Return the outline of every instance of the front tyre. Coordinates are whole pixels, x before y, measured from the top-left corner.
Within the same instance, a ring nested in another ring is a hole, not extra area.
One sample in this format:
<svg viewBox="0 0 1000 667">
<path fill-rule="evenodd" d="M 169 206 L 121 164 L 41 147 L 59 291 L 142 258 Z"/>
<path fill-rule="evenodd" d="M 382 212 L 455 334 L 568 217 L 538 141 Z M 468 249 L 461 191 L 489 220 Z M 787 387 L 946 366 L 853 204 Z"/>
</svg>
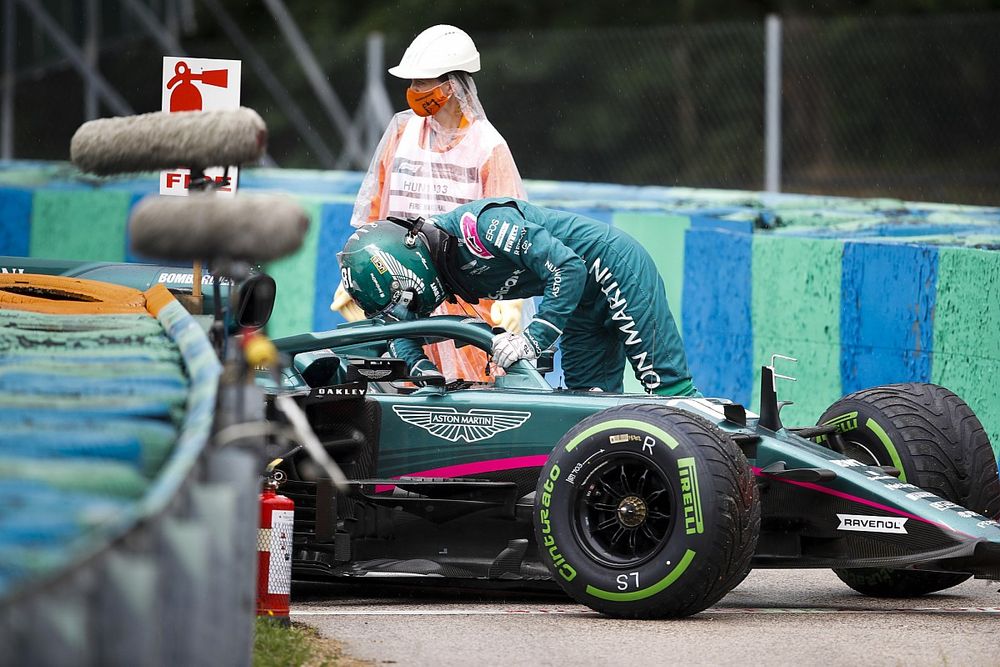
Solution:
<svg viewBox="0 0 1000 667">
<path fill-rule="evenodd" d="M 726 433 L 699 417 L 674 408 L 655 405 L 629 405 L 606 410 L 586 418 L 564 436 L 551 453 L 538 481 L 534 513 L 535 535 L 543 562 L 563 589 L 577 601 L 610 616 L 637 618 L 680 617 L 698 613 L 719 600 L 745 577 L 756 546 L 760 522 L 760 505 L 756 484 L 742 451 Z"/>
<path fill-rule="evenodd" d="M 819 424 L 837 426 L 842 453 L 869 465 L 893 466 L 900 470 L 902 480 L 991 518 L 1000 514 L 1000 484 L 992 447 L 980 421 L 962 399 L 944 387 L 922 382 L 877 387 L 852 393 L 833 404 L 820 418 Z M 854 590 L 867 595 L 883 597 L 914 597 L 950 588 L 968 579 L 972 575 L 883 568 L 834 569 L 838 577 Z"/>
</svg>

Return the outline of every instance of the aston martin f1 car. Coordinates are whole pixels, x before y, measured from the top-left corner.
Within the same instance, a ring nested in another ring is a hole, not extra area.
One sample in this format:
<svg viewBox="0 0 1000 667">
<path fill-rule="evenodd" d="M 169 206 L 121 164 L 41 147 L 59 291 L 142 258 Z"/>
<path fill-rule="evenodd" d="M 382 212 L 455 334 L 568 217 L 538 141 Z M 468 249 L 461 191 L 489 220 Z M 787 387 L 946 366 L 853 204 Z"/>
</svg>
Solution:
<svg viewBox="0 0 1000 667">
<path fill-rule="evenodd" d="M 258 379 L 270 397 L 289 394 L 304 409 L 314 432 L 351 481 L 339 490 L 293 443 L 274 441 L 271 446 L 282 456 L 283 492 L 296 501 L 293 566 L 296 577 L 399 577 L 522 585 L 558 583 L 572 598 L 606 614 L 624 617 L 678 617 L 697 613 L 719 600 L 754 568 L 832 568 L 849 587 L 874 596 L 915 596 L 949 588 L 971 577 L 1000 579 L 1000 486 L 993 451 L 978 419 L 958 395 L 931 384 L 897 384 L 852 393 L 832 405 L 813 427 L 791 428 L 781 424 L 773 364 L 762 368 L 759 413 L 731 401 L 553 390 L 537 368 L 521 360 L 488 385 L 409 377 L 402 361 L 385 357 L 391 338 L 449 339 L 489 351 L 493 333 L 485 324 L 446 316 L 412 322 L 362 321 L 327 332 L 298 335 L 275 341 L 290 361 L 279 377 L 262 373 Z"/>
</svg>

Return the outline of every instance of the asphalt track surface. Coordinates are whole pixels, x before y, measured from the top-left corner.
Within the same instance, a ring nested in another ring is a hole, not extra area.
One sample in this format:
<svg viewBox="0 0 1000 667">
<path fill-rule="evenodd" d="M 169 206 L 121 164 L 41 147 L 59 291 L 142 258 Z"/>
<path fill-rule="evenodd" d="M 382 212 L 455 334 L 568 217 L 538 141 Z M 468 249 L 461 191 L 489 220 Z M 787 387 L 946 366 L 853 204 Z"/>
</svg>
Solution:
<svg viewBox="0 0 1000 667">
<path fill-rule="evenodd" d="M 756 570 L 718 604 L 689 619 L 664 621 L 629 621 L 606 618 L 557 595 L 334 585 L 297 585 L 293 591 L 292 620 L 315 626 L 323 636 L 342 641 L 349 656 L 379 664 L 443 666 L 454 665 L 748 665 L 933 665 L 990 667 L 1000 663 L 1000 582 L 974 579 L 947 591 L 915 599 L 874 599 L 852 592 L 829 570 Z"/>
</svg>

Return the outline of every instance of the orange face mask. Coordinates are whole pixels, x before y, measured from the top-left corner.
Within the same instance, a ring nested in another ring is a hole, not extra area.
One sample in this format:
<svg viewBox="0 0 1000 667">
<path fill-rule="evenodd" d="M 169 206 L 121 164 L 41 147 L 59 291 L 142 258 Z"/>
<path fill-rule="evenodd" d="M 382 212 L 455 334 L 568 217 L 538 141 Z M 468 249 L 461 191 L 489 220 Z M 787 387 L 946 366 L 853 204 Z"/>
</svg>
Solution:
<svg viewBox="0 0 1000 667">
<path fill-rule="evenodd" d="M 425 117 L 436 114 L 447 103 L 451 96 L 443 93 L 441 84 L 427 91 L 419 92 L 414 91 L 412 87 L 407 89 L 406 96 L 409 107 L 419 116 Z"/>
</svg>

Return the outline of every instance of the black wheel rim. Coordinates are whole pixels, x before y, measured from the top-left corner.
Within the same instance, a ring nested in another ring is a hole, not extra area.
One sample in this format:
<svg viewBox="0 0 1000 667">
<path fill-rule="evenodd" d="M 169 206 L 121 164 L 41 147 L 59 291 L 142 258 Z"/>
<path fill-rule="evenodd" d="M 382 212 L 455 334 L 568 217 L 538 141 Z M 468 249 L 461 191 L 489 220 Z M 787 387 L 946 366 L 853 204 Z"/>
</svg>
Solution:
<svg viewBox="0 0 1000 667">
<path fill-rule="evenodd" d="M 593 559 L 607 566 L 627 568 L 641 565 L 656 555 L 666 544 L 674 523 L 674 496 L 672 486 L 660 466 L 647 458 L 626 454 L 616 454 L 597 462 L 580 485 L 574 500 L 575 515 L 574 526 L 578 541 Z"/>
</svg>

